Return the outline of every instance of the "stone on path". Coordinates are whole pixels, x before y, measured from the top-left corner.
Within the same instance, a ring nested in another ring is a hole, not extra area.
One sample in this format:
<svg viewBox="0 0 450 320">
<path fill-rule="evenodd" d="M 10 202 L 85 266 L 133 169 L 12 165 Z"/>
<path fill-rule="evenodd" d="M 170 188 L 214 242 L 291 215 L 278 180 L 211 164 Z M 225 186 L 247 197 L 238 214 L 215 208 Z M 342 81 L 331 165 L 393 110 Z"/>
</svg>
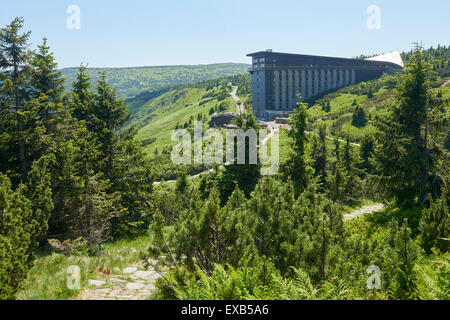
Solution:
<svg viewBox="0 0 450 320">
<path fill-rule="evenodd" d="M 127 282 L 128 281 L 120 279 L 112 278 L 108 280 L 110 283 L 115 284 L 123 284 Z"/>
<path fill-rule="evenodd" d="M 116 297 L 120 295 L 122 291 L 119 289 L 116 289 L 112 290 L 109 294 L 110 297 Z"/>
<path fill-rule="evenodd" d="M 137 271 L 139 270 L 135 267 L 128 267 L 124 269 L 123 272 L 125 274 L 132 274 L 136 272 Z"/>
<path fill-rule="evenodd" d="M 102 295 L 105 294 L 105 295 L 109 293 L 110 293 L 111 289 L 106 288 L 104 289 L 99 289 L 95 290 L 95 293 Z"/>
<path fill-rule="evenodd" d="M 95 286 L 98 287 L 105 285 L 106 283 L 105 281 L 99 280 L 89 279 L 91 280 L 88 280 L 89 285 Z"/>
<path fill-rule="evenodd" d="M 140 283 L 130 282 L 131 283 L 127 283 L 126 288 L 130 290 L 139 290 L 145 287 L 145 284 Z"/>
</svg>

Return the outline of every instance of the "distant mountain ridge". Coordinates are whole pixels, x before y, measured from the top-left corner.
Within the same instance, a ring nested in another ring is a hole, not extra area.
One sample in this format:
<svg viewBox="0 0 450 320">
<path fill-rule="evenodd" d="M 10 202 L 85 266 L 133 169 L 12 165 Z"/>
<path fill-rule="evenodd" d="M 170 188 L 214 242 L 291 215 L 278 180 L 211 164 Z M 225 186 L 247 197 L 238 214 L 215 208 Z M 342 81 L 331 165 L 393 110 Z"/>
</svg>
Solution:
<svg viewBox="0 0 450 320">
<path fill-rule="evenodd" d="M 118 95 L 123 98 L 135 96 L 144 91 L 157 91 L 166 88 L 193 83 L 206 80 L 246 73 L 249 66 L 248 64 L 232 63 L 215 63 L 217 64 L 195 65 L 154 66 L 114 68 L 88 68 L 87 70 L 93 81 L 97 80 L 100 72 L 106 70 L 108 77 L 107 81 L 116 88 Z M 67 80 L 66 86 L 69 91 L 71 88 L 71 84 L 75 81 L 78 67 L 67 68 L 61 69 L 62 74 Z"/>
</svg>

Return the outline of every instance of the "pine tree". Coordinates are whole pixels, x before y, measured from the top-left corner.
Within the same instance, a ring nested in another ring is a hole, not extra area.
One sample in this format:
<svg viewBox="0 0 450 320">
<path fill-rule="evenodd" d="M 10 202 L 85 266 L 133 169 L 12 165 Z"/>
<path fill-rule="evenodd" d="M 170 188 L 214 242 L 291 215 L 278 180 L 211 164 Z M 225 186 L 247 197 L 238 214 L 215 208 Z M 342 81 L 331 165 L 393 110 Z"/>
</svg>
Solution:
<svg viewBox="0 0 450 320">
<path fill-rule="evenodd" d="M 320 177 L 320 181 L 324 189 L 326 188 L 327 184 L 326 180 L 328 175 L 327 169 L 328 149 L 327 151 L 326 141 L 327 129 L 325 124 L 319 124 L 318 129 L 318 136 L 317 145 L 315 149 L 315 153 L 312 155 L 313 161 L 313 167 L 315 171 L 315 175 Z"/>
<path fill-rule="evenodd" d="M 32 264 L 33 252 L 36 248 L 39 240 L 46 235 L 48 219 L 52 207 L 49 177 L 46 167 L 47 163 L 44 160 L 33 164 L 29 177 L 29 181 L 26 185 L 20 184 L 16 191 L 12 191 L 11 180 L 0 172 L 0 300 L 5 299 L 13 299 L 22 282 L 26 277 L 28 271 Z"/>
<path fill-rule="evenodd" d="M 366 170 L 367 173 L 372 173 L 373 169 L 370 159 L 372 157 L 374 150 L 374 144 L 373 137 L 370 135 L 366 135 L 361 139 L 360 154 L 360 168 Z"/>
<path fill-rule="evenodd" d="M 250 152 L 255 146 L 250 145 L 250 139 L 245 139 L 243 146 L 237 145 L 243 142 L 237 141 L 235 144 L 235 149 L 234 164 L 224 166 L 224 169 L 219 172 L 218 178 L 218 183 L 222 204 L 225 204 L 237 185 L 248 197 L 252 192 L 260 177 L 260 171 L 261 165 L 258 159 L 256 164 L 250 164 Z M 257 133 L 260 127 L 256 120 L 255 115 L 251 112 L 240 114 L 240 115 L 233 120 L 234 124 L 245 132 L 248 130 L 253 130 Z M 242 147 L 245 151 L 245 160 L 244 164 L 238 164 L 238 154 L 237 150 Z"/>
<path fill-rule="evenodd" d="M 352 125 L 356 127 L 364 127 L 367 123 L 367 119 L 365 109 L 357 105 L 353 114 L 352 121 Z"/>
<path fill-rule="evenodd" d="M 72 101 L 73 105 L 72 110 L 72 114 L 77 120 L 84 121 L 86 126 L 91 130 L 93 129 L 92 126 L 91 115 L 93 106 L 93 101 L 94 95 L 91 89 L 92 86 L 89 75 L 88 75 L 86 66 L 81 65 L 78 69 L 76 80 L 72 85 Z"/>
<path fill-rule="evenodd" d="M 102 169 L 102 170 L 108 178 L 112 179 L 112 170 L 114 166 L 115 155 L 114 152 L 119 139 L 120 130 L 130 117 L 127 107 L 123 99 L 118 99 L 116 92 L 106 81 L 106 72 L 101 72 L 96 88 L 96 92 L 94 98 L 94 102 L 92 108 L 92 131 L 96 134 L 101 145 L 101 150 L 104 155 L 106 160 Z"/>
<path fill-rule="evenodd" d="M 91 108 L 87 107 L 91 111 L 88 117 L 88 128 L 95 136 L 100 146 L 99 153 L 100 159 L 97 160 L 98 165 L 95 171 L 103 173 L 105 179 L 110 180 L 110 187 L 107 192 L 118 196 L 115 206 L 115 211 L 121 213 L 114 216 L 111 221 L 114 234 L 127 234 L 147 229 L 149 221 L 149 198 L 152 191 L 153 181 L 153 176 L 142 149 L 141 143 L 135 140 L 137 130 L 133 127 L 123 129 L 123 125 L 131 118 L 123 99 L 118 99 L 116 90 L 106 82 L 106 73 L 102 72 L 97 84 L 93 99 Z"/>
<path fill-rule="evenodd" d="M 383 183 L 390 196 L 395 197 L 398 202 L 410 205 L 415 201 L 420 204 L 425 197 L 430 177 L 435 167 L 435 161 L 440 155 L 439 148 L 431 138 L 436 125 L 443 121 L 436 117 L 436 112 L 442 104 L 442 100 L 432 97 L 428 78 L 430 74 L 430 64 L 425 61 L 421 46 L 416 46 L 411 61 L 405 68 L 406 73 L 402 76 L 403 80 L 397 86 L 395 103 L 392 107 L 389 118 L 378 117 L 376 124 L 378 131 L 376 136 L 377 144 L 375 155 L 377 162 L 377 168 Z"/>
<path fill-rule="evenodd" d="M 286 174 L 291 178 L 295 185 L 296 194 L 299 194 L 305 187 L 308 182 L 308 170 L 305 159 L 305 150 L 308 139 L 306 133 L 308 116 L 306 103 L 298 102 L 296 108 L 290 118 L 292 128 L 289 134 L 293 141 L 292 146 L 292 151 L 290 155 L 290 160 L 286 169 Z M 299 95 L 300 101 L 302 97 Z"/>
<path fill-rule="evenodd" d="M 390 248 L 388 249 L 387 256 L 390 260 L 389 262 L 392 275 L 391 282 L 389 283 L 390 291 L 393 297 L 397 299 L 407 299 L 414 298 L 416 289 L 415 284 L 415 274 L 413 270 L 414 266 L 419 254 L 417 245 L 411 237 L 411 231 L 408 227 L 407 219 L 405 219 L 402 225 L 398 227 L 397 222 L 393 220 L 390 226 L 390 238 L 389 242 Z"/>
<path fill-rule="evenodd" d="M 419 231 L 420 229 L 424 249 L 429 254 L 431 253 L 431 249 L 434 247 L 438 249 L 442 252 L 448 252 L 450 248 L 449 240 L 447 239 L 450 234 L 450 214 L 449 210 L 450 200 L 450 194 L 448 186 L 446 186 L 441 197 L 432 201 L 430 208 L 424 209 L 422 212 L 422 216 L 419 225 Z"/>
<path fill-rule="evenodd" d="M 30 58 L 30 53 L 28 49 L 28 41 L 31 33 L 27 32 L 20 34 L 23 24 L 23 18 L 15 18 L 10 24 L 0 30 L 0 68 L 1 74 L 0 81 L 0 88 L 1 126 L 2 130 L 9 133 L 3 136 L 8 140 L 6 146 L 7 150 L 2 150 L 3 159 L 0 169 L 4 172 L 11 171 L 11 178 L 25 182 L 27 170 L 27 162 L 25 146 L 26 142 L 26 138 L 24 134 L 24 129 L 26 129 L 26 119 L 23 114 L 23 110 L 30 91 L 30 85 L 28 80 L 31 72 L 29 64 Z"/>
</svg>

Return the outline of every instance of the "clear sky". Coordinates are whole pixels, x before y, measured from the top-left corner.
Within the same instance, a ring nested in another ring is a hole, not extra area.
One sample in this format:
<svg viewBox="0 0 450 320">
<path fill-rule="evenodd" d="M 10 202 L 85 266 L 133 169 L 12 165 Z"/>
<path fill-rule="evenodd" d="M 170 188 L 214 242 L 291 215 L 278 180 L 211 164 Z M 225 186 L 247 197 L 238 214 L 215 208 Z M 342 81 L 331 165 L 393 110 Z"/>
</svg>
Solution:
<svg viewBox="0 0 450 320">
<path fill-rule="evenodd" d="M 215 63 L 224 62 L 251 62 L 245 54 L 270 48 L 275 51 L 348 57 L 364 54 L 382 53 L 394 50 L 410 50 L 414 41 L 421 41 L 425 47 L 450 44 L 450 0 L 336 0 L 332 1 L 314 0 L 158 0 L 39 0 L 2 0 L 0 15 L 0 25 L 4 26 L 17 16 L 25 18 L 26 29 L 32 30 L 32 45 L 38 44 L 44 36 L 48 38 L 60 67 L 78 66 L 81 62 L 88 63 L 90 67 L 111 67 Z M 81 29 L 68 30 L 66 22 L 70 15 L 66 12 L 69 5 L 77 5 L 81 11 Z M 368 29 L 367 21 L 371 15 L 367 13 L 367 7 L 375 5 L 381 9 L 380 29 Z"/>
</svg>

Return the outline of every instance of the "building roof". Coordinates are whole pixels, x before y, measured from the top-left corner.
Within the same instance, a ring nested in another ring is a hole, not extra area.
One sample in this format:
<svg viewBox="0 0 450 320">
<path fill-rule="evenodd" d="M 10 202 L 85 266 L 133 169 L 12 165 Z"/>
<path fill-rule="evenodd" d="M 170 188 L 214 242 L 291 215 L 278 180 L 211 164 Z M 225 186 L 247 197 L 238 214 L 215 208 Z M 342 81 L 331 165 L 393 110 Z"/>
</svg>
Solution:
<svg viewBox="0 0 450 320">
<path fill-rule="evenodd" d="M 404 65 L 404 64 L 399 51 L 394 51 L 389 53 L 366 59 L 366 60 L 373 61 L 390 62 L 402 67 L 403 69 Z"/>
<path fill-rule="evenodd" d="M 259 56 L 264 56 L 275 59 L 272 61 L 276 65 L 287 65 L 296 64 L 312 66 L 316 65 L 323 66 L 389 66 L 398 68 L 399 65 L 403 67 L 403 63 L 400 65 L 398 59 L 393 59 L 391 56 L 391 60 L 386 58 L 383 60 L 378 60 L 374 59 L 370 60 L 357 59 L 334 57 L 311 55 L 300 54 L 284 53 L 268 51 L 261 51 L 252 53 L 246 55 L 250 57 Z M 392 59 L 397 62 L 391 62 Z"/>
</svg>

